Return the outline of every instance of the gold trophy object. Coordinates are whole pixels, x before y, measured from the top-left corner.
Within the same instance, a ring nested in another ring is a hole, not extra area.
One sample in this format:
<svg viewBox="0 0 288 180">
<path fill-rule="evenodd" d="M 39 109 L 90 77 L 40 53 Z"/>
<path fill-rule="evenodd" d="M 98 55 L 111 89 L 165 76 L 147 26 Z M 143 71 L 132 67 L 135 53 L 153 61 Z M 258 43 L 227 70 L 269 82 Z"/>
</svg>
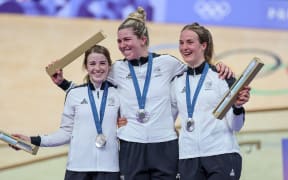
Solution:
<svg viewBox="0 0 288 180">
<path fill-rule="evenodd" d="M 227 112 L 235 102 L 238 94 L 243 87 L 248 85 L 255 77 L 264 65 L 264 64 L 259 58 L 255 57 L 254 57 L 250 63 L 242 73 L 240 77 L 236 80 L 232 86 L 225 94 L 223 98 L 213 111 L 213 115 L 218 119 L 223 119 L 223 118 Z"/>
<path fill-rule="evenodd" d="M 47 72 L 49 76 L 55 75 L 57 68 L 58 70 L 63 68 L 72 62 L 76 59 L 87 50 L 93 46 L 93 45 L 97 44 L 101 41 L 105 39 L 107 37 L 101 32 L 103 31 L 100 31 L 94 35 L 74 49 L 59 60 L 58 60 L 46 69 L 46 73 Z"/>
<path fill-rule="evenodd" d="M 14 146 L 27 152 L 33 154 L 31 155 L 36 155 L 38 151 L 39 147 L 32 144 L 28 142 L 12 136 L 12 135 L 9 134 L 4 132 L 5 131 L 0 130 L 0 140 L 1 140 L 9 144 Z"/>
</svg>

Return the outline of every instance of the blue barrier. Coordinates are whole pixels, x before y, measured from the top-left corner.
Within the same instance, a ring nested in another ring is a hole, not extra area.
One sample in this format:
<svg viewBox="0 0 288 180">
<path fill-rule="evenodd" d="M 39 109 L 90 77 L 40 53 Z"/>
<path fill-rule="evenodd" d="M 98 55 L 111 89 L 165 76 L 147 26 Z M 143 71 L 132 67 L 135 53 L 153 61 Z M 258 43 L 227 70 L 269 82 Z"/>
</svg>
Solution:
<svg viewBox="0 0 288 180">
<path fill-rule="evenodd" d="M 288 180 L 288 139 L 286 138 L 287 139 L 282 139 L 282 146 L 283 162 L 283 180 Z"/>
</svg>

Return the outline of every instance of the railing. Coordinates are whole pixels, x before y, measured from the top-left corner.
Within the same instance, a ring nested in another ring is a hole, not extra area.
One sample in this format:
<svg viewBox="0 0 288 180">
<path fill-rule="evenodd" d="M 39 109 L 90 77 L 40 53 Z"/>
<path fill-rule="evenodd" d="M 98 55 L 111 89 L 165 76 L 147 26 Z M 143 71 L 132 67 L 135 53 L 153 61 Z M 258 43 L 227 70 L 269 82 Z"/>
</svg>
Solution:
<svg viewBox="0 0 288 180">
<path fill-rule="evenodd" d="M 29 160 L 17 163 L 10 165 L 8 165 L 0 167 L 0 172 L 4 170 L 8 170 L 10 169 L 17 168 L 19 167 L 28 165 L 41 162 L 54 159 L 62 157 L 67 156 L 68 153 L 66 152 L 62 152 L 60 153 L 59 153 L 52 155 L 40 158 L 33 160 Z"/>
<path fill-rule="evenodd" d="M 44 157 L 32 160 L 29 160 L 13 164 L 14 165 L 8 165 L 0 167 L 0 171 L 7 170 L 24 166 L 32 164 L 41 162 L 58 158 L 67 156 L 68 153 L 66 152 L 62 152 L 60 153 L 56 153 L 58 154 L 51 155 Z M 239 143 L 240 146 L 248 146 L 249 150 L 244 152 L 248 153 L 251 153 L 254 146 L 255 146 L 257 150 L 261 149 L 261 142 L 258 140 L 254 140 L 256 141 L 244 141 Z M 0 144 L 0 148 L 7 147 L 7 144 Z"/>
</svg>

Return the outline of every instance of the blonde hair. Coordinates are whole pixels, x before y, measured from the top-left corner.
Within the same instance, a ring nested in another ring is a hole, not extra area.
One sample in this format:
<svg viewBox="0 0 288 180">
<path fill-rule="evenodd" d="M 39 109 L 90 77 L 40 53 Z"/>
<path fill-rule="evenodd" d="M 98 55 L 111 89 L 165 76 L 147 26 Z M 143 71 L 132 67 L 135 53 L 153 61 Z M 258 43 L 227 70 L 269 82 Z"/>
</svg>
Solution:
<svg viewBox="0 0 288 180">
<path fill-rule="evenodd" d="M 138 6 L 137 11 L 134 12 L 129 14 L 129 15 L 121 24 L 118 28 L 118 31 L 124 29 L 128 28 L 132 28 L 134 32 L 135 35 L 139 38 L 143 37 L 143 36 L 147 38 L 146 45 L 147 46 L 149 46 L 149 37 L 148 30 L 145 23 L 146 21 L 146 14 L 145 10 L 141 7 L 139 7 Z"/>
</svg>

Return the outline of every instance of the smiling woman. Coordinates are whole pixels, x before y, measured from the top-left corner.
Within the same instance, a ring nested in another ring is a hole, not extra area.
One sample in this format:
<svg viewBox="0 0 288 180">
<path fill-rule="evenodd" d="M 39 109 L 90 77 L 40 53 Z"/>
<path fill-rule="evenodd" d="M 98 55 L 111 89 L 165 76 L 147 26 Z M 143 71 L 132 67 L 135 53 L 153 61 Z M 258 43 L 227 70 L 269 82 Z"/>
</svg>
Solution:
<svg viewBox="0 0 288 180">
<path fill-rule="evenodd" d="M 196 23 L 195 23 L 191 25 L 186 25 L 182 30 L 182 31 L 180 35 L 179 46 L 179 50 L 186 63 L 187 63 L 192 66 L 199 66 L 202 60 L 204 60 L 211 64 L 212 64 L 212 57 L 214 52 L 214 48 L 213 41 L 211 34 L 206 28 L 200 28 L 203 26 L 201 26 Z"/>
<path fill-rule="evenodd" d="M 118 47 L 120 51 L 125 57 L 127 60 L 136 59 L 147 56 L 148 54 L 149 38 L 148 29 L 145 24 L 146 16 L 146 14 L 142 8 L 139 8 L 137 12 L 131 13 L 131 14 L 118 28 Z"/>
<path fill-rule="evenodd" d="M 108 76 L 109 71 L 112 64 L 112 60 L 111 60 L 109 51 L 105 48 L 101 46 L 96 45 L 91 48 L 87 51 L 85 52 L 84 63 L 83 61 L 83 66 L 87 71 L 88 73 L 86 77 L 86 82 L 88 83 L 89 81 L 93 83 L 94 86 L 98 88 L 101 86 L 102 82 L 104 82 Z"/>
<path fill-rule="evenodd" d="M 65 103 L 64 110 L 60 127 L 57 132 L 47 135 L 30 137 L 20 134 L 13 134 L 19 138 L 28 141 L 37 146 L 50 147 L 58 146 L 66 144 L 70 144 L 65 180 L 103 179 L 119 180 L 118 143 L 116 136 L 116 123 L 118 115 L 119 101 L 115 88 L 111 83 L 107 81 L 108 74 L 111 66 L 111 60 L 109 51 L 103 46 L 95 45 L 86 51 L 83 64 L 88 74 L 86 78 L 87 82 L 84 84 L 70 89 L 67 93 Z"/>
<path fill-rule="evenodd" d="M 212 111 L 225 93 L 232 85 L 236 78 L 219 79 L 215 67 L 211 64 L 213 53 L 213 43 L 212 36 L 209 30 L 197 23 L 185 25 L 180 33 L 179 46 L 179 51 L 188 66 L 187 71 L 177 77 L 172 81 L 171 92 L 172 106 L 179 111 L 179 117 L 182 127 L 179 134 L 179 174 L 183 180 L 197 179 L 206 180 L 219 180 L 240 179 L 242 166 L 242 160 L 240 154 L 240 150 L 234 133 L 240 131 L 244 124 L 245 111 L 242 105 L 249 100 L 249 87 L 244 88 L 237 95 L 237 99 L 232 107 L 222 121 L 213 116 Z"/>
<path fill-rule="evenodd" d="M 170 95 L 170 87 L 172 79 L 186 70 L 186 65 L 176 58 L 167 54 L 159 54 L 148 51 L 149 41 L 149 36 L 146 24 L 146 15 L 144 9 L 139 7 L 136 12 L 131 13 L 118 27 L 117 38 L 118 47 L 124 58 L 115 62 L 112 67 L 109 77 L 117 87 L 121 105 L 120 114 L 123 118 L 127 120 L 124 125 L 119 128 L 117 135 L 120 140 L 120 145 L 119 160 L 121 176 L 127 180 L 142 179 L 148 180 L 156 178 L 175 179 L 177 173 L 178 151 L 178 144 L 177 135 L 174 124 L 175 117 L 171 108 Z M 219 72 L 219 76 L 226 77 L 232 74 L 229 68 L 222 64 Z M 70 87 L 68 80 L 63 80 L 64 84 L 68 82 L 68 86 L 64 90 Z M 167 153 L 159 152 L 160 148 Z M 136 168 L 134 163 L 138 163 Z"/>
<path fill-rule="evenodd" d="M 117 21 L 102 21 L 98 19 L 70 19 L 62 18 L 19 16 L 1 14 L 0 19 L 0 41 L 0 75 L 1 99 L 0 110 L 1 128 L 11 133 L 16 132 L 27 134 L 42 134 L 53 131 L 60 123 L 59 118 L 63 108 L 63 101 L 65 94 L 54 86 L 45 72 L 45 67 L 53 58 L 60 57 L 74 48 L 101 28 L 107 35 L 107 39 L 100 43 L 109 48 L 113 60 L 122 58 L 121 52 L 117 48 L 117 28 L 121 22 Z M 240 141 L 255 140 L 260 139 L 263 145 L 261 150 L 248 155 L 243 154 L 243 179 L 282 179 L 282 166 L 279 141 L 282 137 L 287 137 L 288 118 L 288 110 L 276 111 L 247 113 L 244 127 L 240 134 Z M 288 31 L 265 29 L 237 28 L 214 26 L 209 26 L 214 38 L 216 54 L 235 49 L 252 48 L 267 50 L 277 54 L 286 66 L 288 62 Z M 265 55 L 261 57 L 262 53 L 254 51 L 243 57 L 241 52 L 225 56 L 223 62 L 233 68 L 236 74 L 241 72 L 253 55 L 258 56 L 271 66 L 264 67 L 267 72 L 267 76 L 258 78 L 253 81 L 252 90 L 282 90 L 288 89 L 288 76 L 287 71 L 283 66 L 275 71 L 269 72 L 276 65 L 271 58 Z M 46 162 L 0 172 L 0 179 L 11 179 L 15 180 L 26 179 L 63 179 L 67 157 L 57 160 L 52 164 Z M 179 58 L 178 47 L 178 38 L 182 25 L 170 24 L 147 23 L 150 37 L 150 49 L 160 54 L 172 54 Z M 56 148 L 41 148 L 38 155 L 33 157 L 23 152 L 17 152 L 7 148 L 1 148 L 0 167 L 28 160 L 32 160 L 65 151 L 67 146 Z M 288 94 L 281 93 L 270 96 L 264 96 L 260 94 L 254 94 L 246 106 L 246 110 L 257 109 L 270 109 L 276 107 L 288 107 Z M 65 76 L 77 83 L 82 83 L 84 74 L 81 68 L 84 58 L 80 58 L 64 69 Z M 169 61 L 164 60 L 162 66 L 156 64 L 161 58 L 154 58 L 155 79 L 163 77 L 164 67 Z M 145 79 L 144 70 L 145 66 L 135 66 L 136 76 L 139 69 L 141 80 Z M 246 134 L 247 132 L 272 131 L 276 130 L 286 132 L 279 134 L 268 133 L 254 134 Z M 121 78 L 131 81 L 131 76 L 127 67 L 123 72 Z M 123 94 L 135 97 L 133 86 L 129 86 L 130 91 L 124 91 Z M 153 91 L 159 89 L 159 85 L 165 81 L 157 81 L 151 87 Z M 21 49 L 21 53 L 14 53 L 16 48 Z M 127 61 L 121 60 L 117 64 L 127 63 Z M 162 116 L 163 121 L 167 121 L 166 117 Z M 128 122 L 137 124 L 136 120 Z M 153 98 L 147 100 L 148 105 Z M 135 100 L 134 108 L 138 106 Z M 156 107 L 160 104 L 155 104 L 152 108 Z M 164 128 L 162 123 L 159 127 Z M 130 114 L 134 117 L 136 113 Z M 96 127 L 93 123 L 91 127 Z M 168 45 L 163 47 L 161 44 Z"/>
</svg>

